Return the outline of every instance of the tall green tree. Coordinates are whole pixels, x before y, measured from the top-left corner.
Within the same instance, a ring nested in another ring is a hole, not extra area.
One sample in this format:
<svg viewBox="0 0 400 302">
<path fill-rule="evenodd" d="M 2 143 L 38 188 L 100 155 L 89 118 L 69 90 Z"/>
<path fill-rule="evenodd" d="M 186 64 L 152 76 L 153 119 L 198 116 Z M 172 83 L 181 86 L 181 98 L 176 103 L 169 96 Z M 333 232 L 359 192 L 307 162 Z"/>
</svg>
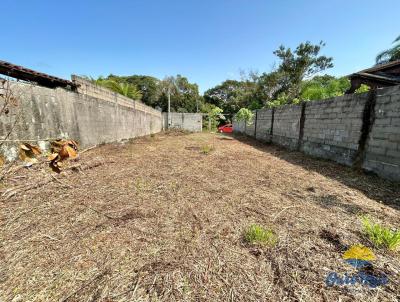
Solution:
<svg viewBox="0 0 400 302">
<path fill-rule="evenodd" d="M 107 78 L 116 80 L 117 82 L 121 82 L 131 84 L 135 86 L 139 90 L 142 95 L 142 102 L 147 105 L 155 107 L 160 96 L 161 92 L 159 87 L 160 85 L 160 80 L 154 77 L 143 75 L 120 76 L 111 75 Z"/>
<path fill-rule="evenodd" d="M 203 101 L 203 100 L 199 93 L 198 85 L 194 83 L 190 83 L 186 77 L 179 75 L 175 76 L 170 76 L 165 78 L 160 84 L 161 93 L 160 97 L 158 101 L 158 106 L 162 108 L 164 112 L 168 110 L 168 93 L 170 94 L 171 106 L 171 112 L 196 112 L 200 107 Z"/>
<path fill-rule="evenodd" d="M 314 45 L 307 41 L 307 42 L 299 44 L 294 51 L 282 45 L 273 53 L 280 59 L 278 68 L 270 74 L 264 74 L 260 82 L 260 84 L 266 83 L 271 97 L 274 99 L 280 95 L 284 93 L 289 103 L 296 99 L 300 98 L 302 82 L 311 78 L 315 75 L 329 68 L 333 67 L 333 58 L 322 55 L 320 55 L 320 51 L 326 45 L 322 41 L 318 44 Z"/>
<path fill-rule="evenodd" d="M 328 75 L 321 76 L 316 76 L 309 80 L 301 82 L 301 89 L 300 100 L 321 100 L 327 98 L 343 95 L 350 86 L 350 82 L 347 77 L 336 78 L 336 77 Z"/>
<path fill-rule="evenodd" d="M 255 92 L 257 88 L 256 83 L 249 80 L 243 81 L 231 80 L 227 80 L 221 84 L 214 87 L 208 90 L 204 94 L 204 98 L 205 102 L 212 104 L 222 109 L 227 114 L 235 114 L 240 108 L 245 107 L 249 107 L 252 109 L 257 109 L 262 107 L 262 105 L 254 96 Z"/>
<path fill-rule="evenodd" d="M 393 45 L 391 48 L 384 51 L 383 51 L 377 55 L 376 59 L 376 63 L 379 64 L 400 60 L 400 36 L 399 36 L 393 41 Z"/>
</svg>

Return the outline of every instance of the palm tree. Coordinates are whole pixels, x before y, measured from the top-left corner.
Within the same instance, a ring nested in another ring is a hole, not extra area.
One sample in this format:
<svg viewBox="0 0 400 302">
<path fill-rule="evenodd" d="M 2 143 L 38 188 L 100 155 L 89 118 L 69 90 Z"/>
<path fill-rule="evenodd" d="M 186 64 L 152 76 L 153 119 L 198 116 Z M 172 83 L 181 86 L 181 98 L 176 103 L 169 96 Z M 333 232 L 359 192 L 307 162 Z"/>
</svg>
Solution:
<svg viewBox="0 0 400 302">
<path fill-rule="evenodd" d="M 140 90 L 134 85 L 128 83 L 118 82 L 114 80 L 110 79 L 106 79 L 102 77 L 99 77 L 98 79 L 94 81 L 96 84 L 102 86 L 127 97 L 136 100 L 141 100 L 142 96 L 142 94 Z"/>
<path fill-rule="evenodd" d="M 400 36 L 398 36 L 393 42 L 393 47 L 382 52 L 378 54 L 378 55 L 376 58 L 376 63 L 379 64 L 400 60 Z"/>
</svg>

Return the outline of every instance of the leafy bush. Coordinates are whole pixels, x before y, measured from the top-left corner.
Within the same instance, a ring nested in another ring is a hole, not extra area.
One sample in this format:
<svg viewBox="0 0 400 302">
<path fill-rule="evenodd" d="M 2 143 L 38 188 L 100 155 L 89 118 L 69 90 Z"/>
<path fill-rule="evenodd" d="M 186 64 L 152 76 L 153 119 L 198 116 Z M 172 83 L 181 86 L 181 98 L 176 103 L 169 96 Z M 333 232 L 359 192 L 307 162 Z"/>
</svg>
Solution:
<svg viewBox="0 0 400 302">
<path fill-rule="evenodd" d="M 235 117 L 237 121 L 246 121 L 244 122 L 248 123 L 253 119 L 254 115 L 252 111 L 246 108 L 242 108 L 236 113 Z"/>
<path fill-rule="evenodd" d="M 268 229 L 256 224 L 253 224 L 245 231 L 244 236 L 245 241 L 251 244 L 270 245 L 272 246 L 276 244 L 278 239 L 276 235 L 272 230 Z"/>
<path fill-rule="evenodd" d="M 375 246 L 379 248 L 383 247 L 393 251 L 400 247 L 400 230 L 394 231 L 389 228 L 383 226 L 378 223 L 373 223 L 366 215 L 362 218 L 363 232 L 367 235 L 369 239 Z"/>
</svg>

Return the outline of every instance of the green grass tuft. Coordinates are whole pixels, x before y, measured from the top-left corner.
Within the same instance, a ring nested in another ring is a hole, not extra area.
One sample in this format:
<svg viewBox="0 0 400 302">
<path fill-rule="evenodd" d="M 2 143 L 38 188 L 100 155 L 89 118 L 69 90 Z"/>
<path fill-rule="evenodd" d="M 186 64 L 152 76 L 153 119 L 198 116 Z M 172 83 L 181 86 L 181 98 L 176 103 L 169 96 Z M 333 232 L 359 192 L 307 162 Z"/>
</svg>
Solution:
<svg viewBox="0 0 400 302">
<path fill-rule="evenodd" d="M 394 251 L 400 248 L 400 230 L 395 231 L 381 225 L 382 224 L 372 222 L 367 216 L 361 217 L 364 232 L 368 237 L 370 241 L 374 244 L 375 247 L 380 248 L 386 248 L 392 251 Z"/>
<path fill-rule="evenodd" d="M 210 145 L 203 145 L 201 148 L 201 153 L 205 154 L 209 154 L 210 152 L 214 150 L 214 146 Z"/>
<path fill-rule="evenodd" d="M 248 227 L 244 234 L 244 237 L 245 241 L 251 244 L 269 245 L 273 246 L 277 243 L 278 239 L 276 235 L 272 230 L 264 228 L 265 227 L 255 224 L 253 224 Z"/>
</svg>

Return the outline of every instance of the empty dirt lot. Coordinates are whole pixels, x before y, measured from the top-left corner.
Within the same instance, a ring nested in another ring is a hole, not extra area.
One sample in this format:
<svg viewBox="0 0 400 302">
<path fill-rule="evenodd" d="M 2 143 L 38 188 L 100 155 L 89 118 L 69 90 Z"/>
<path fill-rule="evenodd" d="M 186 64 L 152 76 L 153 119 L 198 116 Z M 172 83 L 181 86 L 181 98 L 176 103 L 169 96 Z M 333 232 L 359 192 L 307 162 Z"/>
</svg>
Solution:
<svg viewBox="0 0 400 302">
<path fill-rule="evenodd" d="M 373 248 L 362 233 L 359 215 L 366 214 L 388 225 L 399 227 L 400 190 L 398 185 L 370 176 L 359 174 L 335 163 L 314 159 L 273 146 L 264 145 L 242 137 L 234 139 L 215 134 L 193 134 L 171 133 L 137 139 L 123 144 L 106 145 L 84 152 L 77 161 L 69 163 L 76 168 L 66 170 L 59 175 L 52 173 L 45 163 L 11 173 L 1 182 L 0 223 L 0 301 L 355 301 L 398 301 L 400 297 L 399 254 L 373 249 L 377 257 L 373 267 L 378 272 L 383 272 L 390 278 L 387 285 L 373 289 L 361 285 L 353 286 L 327 287 L 324 280 L 330 272 L 353 274 L 355 270 L 343 261 L 342 254 L 349 245 L 360 243 Z M 243 231 L 254 222 L 274 230 L 280 239 L 275 246 L 250 246 L 243 241 Z M 204 146 L 213 146 L 212 150 L 204 154 Z"/>
</svg>

